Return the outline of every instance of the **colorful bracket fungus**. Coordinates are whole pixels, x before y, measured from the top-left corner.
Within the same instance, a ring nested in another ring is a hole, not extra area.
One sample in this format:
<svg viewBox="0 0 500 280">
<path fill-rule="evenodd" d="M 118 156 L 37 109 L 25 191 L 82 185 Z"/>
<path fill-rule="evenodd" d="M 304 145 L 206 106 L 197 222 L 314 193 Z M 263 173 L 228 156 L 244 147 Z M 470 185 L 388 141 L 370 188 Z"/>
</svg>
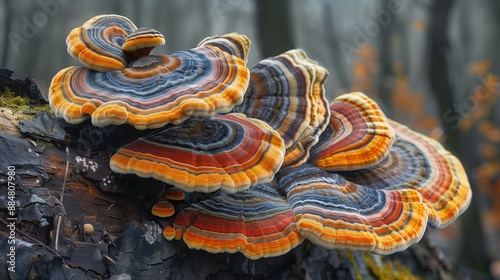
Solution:
<svg viewBox="0 0 500 280">
<path fill-rule="evenodd" d="M 192 116 L 209 118 L 218 113 L 227 113 L 236 105 L 240 103 L 247 87 L 250 74 L 243 60 L 216 47 L 208 45 L 185 51 L 181 51 L 168 55 L 149 55 L 150 50 L 155 46 L 164 42 L 163 36 L 157 31 L 150 28 L 137 29 L 133 23 L 125 17 L 113 15 L 104 15 L 92 18 L 82 26 L 73 30 L 67 39 L 68 51 L 86 67 L 69 67 L 62 70 L 53 78 L 49 93 L 49 103 L 56 116 L 64 118 L 67 122 L 75 124 L 84 121 L 89 114 L 94 125 L 99 127 L 128 123 L 138 129 L 159 128 L 168 123 L 178 124 Z"/>
<path fill-rule="evenodd" d="M 170 202 L 166 201 L 159 201 L 152 207 L 151 212 L 155 216 L 163 218 L 172 216 L 175 212 L 175 208 L 174 207 Z"/>
<path fill-rule="evenodd" d="M 95 126 L 102 127 L 112 124 L 117 125 L 128 123 L 138 129 L 155 128 L 161 127 L 168 123 L 178 124 L 192 116 L 209 118 L 218 112 L 228 112 L 241 101 L 248 82 L 249 72 L 242 60 L 215 48 L 201 47 L 187 51 L 180 51 L 170 55 L 147 56 L 130 63 L 127 68 L 108 72 L 99 72 L 83 67 L 69 67 L 62 70 L 53 78 L 49 94 L 50 105 L 57 117 L 63 117 L 68 123 L 80 123 L 90 115 Z"/>
<path fill-rule="evenodd" d="M 406 249 L 411 244 L 420 240 L 424 232 L 427 221 L 427 208 L 418 192 L 410 189 L 389 191 L 373 189 L 369 186 L 358 185 L 348 181 L 338 174 L 330 172 L 305 164 L 285 171 L 280 181 L 279 185 L 285 193 L 289 204 L 294 211 L 295 219 L 299 233 L 312 242 L 327 248 L 349 249 L 372 252 L 380 254 L 387 254 Z"/>
<path fill-rule="evenodd" d="M 441 144 L 434 140 L 416 132 L 394 121 L 389 121 L 396 133 L 397 137 L 387 157 L 378 165 L 354 172 L 341 173 L 348 179 L 357 183 L 371 186 L 377 189 L 415 189 L 421 194 L 423 201 L 429 208 L 429 225 L 435 228 L 442 228 L 448 225 L 467 209 L 470 203 L 472 195 L 466 174 L 462 165 L 458 159 L 443 148 Z"/>
<path fill-rule="evenodd" d="M 176 187 L 169 187 L 165 192 L 163 196 L 164 199 L 167 199 L 177 201 L 181 201 L 185 199 L 185 192 L 180 189 Z"/>
<path fill-rule="evenodd" d="M 233 33 L 209 37 L 206 38 L 199 43 L 197 47 L 204 46 L 214 46 L 245 61 L 245 64 L 247 61 L 251 43 L 247 36 L 233 32 Z"/>
<path fill-rule="evenodd" d="M 72 31 L 67 41 L 68 51 L 86 66 L 62 69 L 53 79 L 49 95 L 51 108 L 56 115 L 71 123 L 79 123 L 89 116 L 95 126 L 128 123 L 138 129 L 162 128 L 121 148 L 111 157 L 110 166 L 116 173 L 132 173 L 142 177 L 153 177 L 174 186 L 168 200 L 184 199 L 182 191 L 215 192 L 210 198 L 194 203 L 174 214 L 174 206 L 162 198 L 152 209 L 153 214 L 163 217 L 174 215 L 173 223 L 163 229 L 167 240 L 182 239 L 189 247 L 214 253 L 225 252 L 239 252 L 252 259 L 283 255 L 306 239 L 329 249 L 357 250 L 382 254 L 400 251 L 420 240 L 428 225 L 442 229 L 465 211 L 471 201 L 471 192 L 467 177 L 460 161 L 435 141 L 388 119 L 374 100 L 359 92 L 341 95 L 328 105 L 323 87 L 329 72 L 306 56 L 302 50 L 293 50 L 263 60 L 248 71 L 245 64 L 251 43 L 246 36 L 234 33 L 205 38 L 197 48 L 168 55 L 150 55 L 151 48 L 164 43 L 163 36 L 153 28 L 137 29 L 131 21 L 117 14 L 93 17 L 83 26 Z"/>
<path fill-rule="evenodd" d="M 255 259 L 282 255 L 298 245 L 303 241 L 303 237 L 297 232 L 293 212 L 283 196 L 281 196 L 271 184 L 260 184 L 247 190 L 233 194 L 222 194 L 211 199 L 203 201 L 181 211 L 175 218 L 175 229 L 169 226 L 165 234 L 167 239 L 182 238 L 190 248 L 201 249 L 214 253 L 225 252 L 231 253 L 240 252 L 251 259 Z"/>
<path fill-rule="evenodd" d="M 98 71 L 105 71 L 120 70 L 126 67 L 128 63 L 143 56 L 147 56 L 155 46 L 164 45 L 164 39 L 161 33 L 151 28 L 139 29 L 127 18 L 119 15 L 101 15 L 92 18 L 79 27 L 72 30 L 66 41 L 69 53 L 86 67 Z"/>
<path fill-rule="evenodd" d="M 298 49 L 289 51 L 275 57 L 265 59 L 250 69 L 250 83 L 242 103 L 234 108 L 232 112 L 239 112 L 251 117 L 263 120 L 280 133 L 285 142 L 287 150 L 285 157 L 284 167 L 302 163 L 307 159 L 310 147 L 315 144 L 328 123 L 330 112 L 324 90 L 324 85 L 328 73 L 325 69 L 309 59 L 303 51 Z"/>
<path fill-rule="evenodd" d="M 358 92 L 354 92 L 349 94 L 345 94 L 338 97 L 331 103 L 330 107 L 331 115 L 330 122 L 325 132 L 321 135 L 319 143 L 311 149 L 311 155 L 309 162 L 316 166 L 330 171 L 341 170 L 354 170 L 372 166 L 378 163 L 386 157 L 394 141 L 395 135 L 392 127 L 389 123 L 383 112 L 375 102 L 362 93 Z"/>
<path fill-rule="evenodd" d="M 119 149 L 116 154 L 111 157 L 110 164 L 112 170 L 117 173 L 133 173 L 143 177 L 151 177 L 175 186 L 185 191 L 213 192 L 219 189 L 230 193 L 243 190 L 260 183 L 271 181 L 281 166 L 284 156 L 284 144 L 279 134 L 264 122 L 256 119 L 248 118 L 242 114 L 233 113 L 225 115 L 218 115 L 211 119 L 198 119 L 192 118 L 176 126 L 170 126 L 155 133 L 135 141 Z"/>
</svg>

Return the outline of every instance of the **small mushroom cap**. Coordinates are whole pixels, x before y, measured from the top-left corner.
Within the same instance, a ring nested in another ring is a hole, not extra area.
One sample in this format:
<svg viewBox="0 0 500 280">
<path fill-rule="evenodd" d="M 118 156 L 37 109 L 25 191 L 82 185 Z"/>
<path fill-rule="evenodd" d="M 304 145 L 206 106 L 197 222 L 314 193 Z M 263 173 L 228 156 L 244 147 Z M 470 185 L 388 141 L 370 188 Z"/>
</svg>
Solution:
<svg viewBox="0 0 500 280">
<path fill-rule="evenodd" d="M 87 235 L 92 235 L 94 231 L 94 228 L 92 224 L 87 223 L 85 224 L 84 225 L 84 233 Z"/>
<path fill-rule="evenodd" d="M 250 50 L 251 43 L 247 36 L 232 32 L 234 33 L 230 33 L 222 35 L 218 35 L 206 38 L 199 43 L 198 46 L 203 46 L 207 45 L 217 47 L 224 51 L 241 59 L 247 62 L 248 54 Z"/>
<path fill-rule="evenodd" d="M 376 102 L 360 92 L 354 92 L 339 96 L 330 104 L 331 115 L 330 122 L 325 132 L 321 135 L 318 144 L 311 149 L 311 155 L 308 162 L 316 166 L 329 171 L 342 170 L 353 170 L 365 168 L 372 166 L 380 162 L 387 156 L 395 138 L 394 132 L 386 117 Z"/>
<path fill-rule="evenodd" d="M 442 228 L 448 225 L 467 209 L 470 203 L 472 194 L 469 182 L 463 166 L 457 158 L 444 149 L 440 143 L 432 139 L 414 131 L 403 125 L 391 120 L 390 122 L 396 132 L 396 139 L 387 158 L 374 167 L 354 172 L 342 172 L 343 176 L 354 182 L 379 189 L 396 190 L 415 189 L 422 195 L 423 201 L 429 208 L 429 225 L 434 228 Z"/>
<path fill-rule="evenodd" d="M 122 46 L 122 50 L 126 52 L 134 52 L 141 49 L 149 48 L 153 48 L 157 46 L 164 45 L 165 41 L 164 36 L 158 31 L 152 28 L 140 28 L 129 34 L 129 35 L 124 41 Z"/>
<path fill-rule="evenodd" d="M 251 117 L 263 120 L 280 133 L 285 142 L 288 151 L 285 157 L 284 167 L 300 164 L 307 159 L 310 147 L 315 144 L 328 123 L 330 112 L 324 90 L 324 86 L 328 73 L 326 69 L 309 59 L 301 49 L 295 49 L 274 57 L 265 59 L 250 69 L 250 83 L 242 103 L 234 108 L 232 112 L 239 112 Z"/>
<path fill-rule="evenodd" d="M 126 58 L 122 50 L 122 45 L 130 33 L 134 32 L 138 28 L 128 18 L 118 15 L 100 15 L 92 18 L 79 27 L 72 30 L 66 40 L 68 51 L 73 57 L 81 62 L 84 66 L 97 71 L 106 71 L 119 70 L 125 68 L 127 64 Z"/>
<path fill-rule="evenodd" d="M 163 45 L 165 42 L 163 35 L 158 31 L 152 28 L 140 28 L 129 34 L 129 35 L 125 40 L 122 46 L 123 51 L 128 63 L 132 62 L 142 57 L 149 56 L 152 50 L 157 46 Z"/>
<path fill-rule="evenodd" d="M 165 191 L 164 198 L 167 199 L 176 201 L 180 201 L 185 199 L 185 192 L 180 189 L 176 187 L 170 187 Z"/>
<path fill-rule="evenodd" d="M 174 228 L 170 226 L 168 226 L 164 228 L 163 233 L 164 238 L 168 240 L 169 241 L 173 240 L 176 236 L 176 232 Z"/>
<path fill-rule="evenodd" d="M 265 123 L 259 120 L 249 118 L 241 114 L 216 115 L 213 119 L 191 119 L 176 126 L 170 126 L 153 134 L 135 141 L 119 149 L 116 154 L 111 157 L 110 164 L 112 170 L 117 173 L 132 173 L 142 177 L 151 177 L 167 183 L 186 191 L 212 192 L 221 189 L 226 192 L 237 192 L 260 183 L 271 181 L 283 162 L 284 150 L 284 144 L 279 134 Z"/>
<path fill-rule="evenodd" d="M 175 212 L 175 208 L 174 207 L 170 202 L 166 201 L 159 201 L 152 207 L 151 212 L 154 215 L 161 218 L 164 218 L 173 216 Z"/>
<path fill-rule="evenodd" d="M 49 90 L 49 103 L 56 116 L 74 124 L 86 120 L 87 114 L 91 116 L 93 125 L 100 127 L 112 124 L 117 125 L 125 123 L 133 125 L 136 129 L 159 128 L 168 123 L 178 124 L 192 116 L 208 118 L 218 113 L 229 112 L 235 105 L 240 103 L 248 84 L 249 72 L 242 60 L 213 47 L 206 46 L 186 51 L 180 51 L 171 55 L 151 56 L 143 57 L 133 62 L 126 69 L 108 72 L 99 72 L 83 67 L 67 67 L 54 76 Z"/>
<path fill-rule="evenodd" d="M 231 253 L 240 252 L 250 259 L 283 255 L 301 243 L 303 239 L 298 233 L 294 222 L 293 213 L 283 197 L 279 195 L 275 189 L 268 184 L 261 184 L 247 190 L 233 194 L 227 194 L 221 193 L 220 195 L 193 205 L 182 210 L 175 218 L 173 230 L 178 237 L 182 233 L 184 242 L 191 248 L 204 250 L 213 253 L 226 252 Z M 169 239 L 173 234 L 169 228 Z"/>
<path fill-rule="evenodd" d="M 406 249 L 410 245 L 419 241 L 423 235 L 427 222 L 427 206 L 423 203 L 420 195 L 417 191 L 409 189 L 403 190 L 377 190 L 353 183 L 335 173 L 331 173 L 305 163 L 304 165 L 286 170 L 279 182 L 280 187 L 285 191 L 288 203 L 294 211 L 298 232 L 305 238 L 323 247 L 333 249 L 344 249 L 371 252 L 379 254 L 389 254 Z"/>
</svg>

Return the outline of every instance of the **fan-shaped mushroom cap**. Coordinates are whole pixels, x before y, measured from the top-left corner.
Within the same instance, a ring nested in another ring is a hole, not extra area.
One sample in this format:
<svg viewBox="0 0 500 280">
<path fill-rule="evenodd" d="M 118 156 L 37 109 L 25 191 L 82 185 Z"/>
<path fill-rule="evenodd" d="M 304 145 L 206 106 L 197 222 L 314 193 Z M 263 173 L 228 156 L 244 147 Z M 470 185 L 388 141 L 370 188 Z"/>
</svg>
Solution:
<svg viewBox="0 0 500 280">
<path fill-rule="evenodd" d="M 298 165 L 307 159 L 310 147 L 315 144 L 328 123 L 330 113 L 324 91 L 324 86 L 328 73 L 325 68 L 321 67 L 307 57 L 303 50 L 295 49 L 274 57 L 265 59 L 250 69 L 250 83 L 242 103 L 234 108 L 232 112 L 239 112 L 251 117 L 263 120 L 280 133 L 286 144 L 287 152 L 283 166 Z"/>
<path fill-rule="evenodd" d="M 212 192 L 221 189 L 227 192 L 237 192 L 260 183 L 271 181 L 283 162 L 284 144 L 279 134 L 262 121 L 249 118 L 241 114 L 216 115 L 213 119 L 191 119 L 177 126 L 171 126 L 153 134 L 135 141 L 119 149 L 117 153 L 111 157 L 110 164 L 112 171 L 119 173 L 133 173 L 143 177 L 151 177 L 175 186 L 185 191 Z"/>
<path fill-rule="evenodd" d="M 142 49 L 147 48 L 151 48 L 162 45 L 166 42 L 162 34 L 158 31 L 152 28 L 140 28 L 130 33 L 121 46 L 123 51 L 128 52 L 133 52 Z"/>
<path fill-rule="evenodd" d="M 184 200 L 185 198 L 185 192 L 180 189 L 176 187 L 171 187 L 167 189 L 164 194 L 164 199 L 167 199 L 177 201 Z"/>
<path fill-rule="evenodd" d="M 394 132 L 386 117 L 375 101 L 374 101 L 359 91 L 338 96 L 330 105 L 331 115 L 330 122 L 324 133 L 320 137 L 320 141 L 311 150 L 311 155 L 308 161 L 312 164 L 323 169 L 331 171 L 338 170 L 352 170 L 364 168 L 372 166 L 383 160 L 388 154 L 391 146 L 395 138 Z"/>
<path fill-rule="evenodd" d="M 336 173 L 331 173 L 309 165 L 305 164 L 295 168 L 287 169 L 280 180 L 279 185 L 285 191 L 288 202 L 294 211 L 295 219 L 299 233 L 307 239 L 325 248 L 357 250 L 371 252 L 379 254 L 388 254 L 405 249 L 412 244 L 419 241 L 425 231 L 427 220 L 427 208 L 418 192 L 410 189 L 404 190 L 379 190 L 352 183 Z"/>
<path fill-rule="evenodd" d="M 118 125 L 125 123 L 133 125 L 136 129 L 157 128 L 169 123 L 178 124 L 190 117 L 211 117 L 218 112 L 222 113 L 229 112 L 235 105 L 240 103 L 248 84 L 249 72 L 243 61 L 214 47 L 206 46 L 185 51 L 181 51 L 168 55 L 143 57 L 133 62 L 126 69 L 108 72 L 98 72 L 82 67 L 69 67 L 60 71 L 52 80 L 49 95 L 50 105 L 56 116 L 63 118 L 70 123 L 79 123 L 86 119 L 86 115 L 91 115 L 93 125 L 100 127 L 112 124 Z"/>
<path fill-rule="evenodd" d="M 155 216 L 163 218 L 172 216 L 175 212 L 174 206 L 169 202 L 167 201 L 159 201 L 152 207 L 151 212 Z"/>
<path fill-rule="evenodd" d="M 165 40 L 162 34 L 158 31 L 152 28 L 140 28 L 129 34 L 129 35 L 125 40 L 122 45 L 122 49 L 125 53 L 128 62 L 134 61 L 142 57 L 150 55 L 151 51 L 156 47 L 164 44 Z"/>
<path fill-rule="evenodd" d="M 233 194 L 221 194 L 208 200 L 203 201 L 181 211 L 175 218 L 173 227 L 166 228 L 166 237 L 181 239 L 181 235 L 189 248 L 201 249 L 213 253 L 226 252 L 231 253 L 240 252 L 250 259 L 255 259 L 282 255 L 301 243 L 303 239 L 297 232 L 293 219 L 293 213 L 283 197 L 279 195 L 275 189 L 268 184 L 260 184 L 247 190 Z"/>
<path fill-rule="evenodd" d="M 203 46 L 208 45 L 217 47 L 224 51 L 241 59 L 247 62 L 248 55 L 250 48 L 251 43 L 247 36 L 233 32 L 227 34 L 208 37 L 201 41 L 198 46 Z"/>
<path fill-rule="evenodd" d="M 98 71 L 104 72 L 123 69 L 131 62 L 141 57 L 149 55 L 152 49 L 157 46 L 163 45 L 165 41 L 162 34 L 156 30 L 151 28 L 143 28 L 137 29 L 133 22 L 123 16 L 110 14 L 96 16 L 87 21 L 83 25 L 72 30 L 66 40 L 68 51 L 73 57 L 81 62 L 86 67 Z"/>
<path fill-rule="evenodd" d="M 92 18 L 79 27 L 73 29 L 70 33 L 66 40 L 68 53 L 87 67 L 99 71 L 107 71 L 123 69 L 127 63 L 126 59 L 122 51 L 121 47 L 127 36 L 138 28 L 128 18 L 118 15 L 100 15 Z"/>
<path fill-rule="evenodd" d="M 449 224 L 465 211 L 470 203 L 472 194 L 465 170 L 459 160 L 451 154 L 438 142 L 394 121 L 390 121 L 396 133 L 396 140 L 387 158 L 374 167 L 354 172 L 342 172 L 343 176 L 354 182 L 371 186 L 380 189 L 398 190 L 405 189 L 415 189 L 422 195 L 423 201 L 429 208 L 429 225 L 435 228 L 443 228 Z"/>
<path fill-rule="evenodd" d="M 176 232 L 174 228 L 170 226 L 168 226 L 164 228 L 163 233 L 164 238 L 168 240 L 169 241 L 174 240 L 172 239 L 176 238 Z M 181 235 L 176 239 L 180 239 L 182 237 Z M 180 231 L 179 234 L 182 234 Z"/>
</svg>

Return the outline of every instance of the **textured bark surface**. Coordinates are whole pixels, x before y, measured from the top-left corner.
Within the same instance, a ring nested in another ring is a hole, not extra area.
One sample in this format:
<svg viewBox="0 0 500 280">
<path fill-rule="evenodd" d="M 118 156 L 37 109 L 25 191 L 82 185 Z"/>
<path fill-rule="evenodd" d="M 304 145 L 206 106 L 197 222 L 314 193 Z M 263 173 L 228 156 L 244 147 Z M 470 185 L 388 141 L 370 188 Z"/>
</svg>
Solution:
<svg viewBox="0 0 500 280">
<path fill-rule="evenodd" d="M 239 254 L 214 254 L 190 249 L 181 241 L 167 242 L 162 235 L 162 228 L 173 220 L 155 218 L 150 213 L 150 209 L 164 189 L 164 184 L 153 180 L 113 174 L 108 167 L 108 159 L 116 147 L 144 132 L 135 132 L 128 127 L 94 128 L 88 123 L 69 125 L 47 113 L 38 113 L 34 119 L 19 121 L 24 112 L 14 112 L 8 108 L 0 108 L 2 128 L 0 132 L 0 183 L 2 190 L 6 190 L 8 166 L 15 166 L 16 202 L 16 273 L 7 271 L 6 258 L 9 234 L 7 226 L 7 198 L 3 192 L 0 196 L 0 253 L 0 279 L 101 279 L 105 278 L 118 279 L 391 279 L 410 279 L 419 277 L 437 279 L 466 279 L 459 269 L 453 267 L 439 249 L 425 238 L 419 243 L 402 252 L 388 256 L 378 256 L 367 253 L 327 250 L 310 243 L 305 242 L 284 256 L 266 259 L 250 260 Z M 178 204 L 178 208 L 185 207 L 190 201 L 202 198 L 193 195 L 188 195 L 188 199 Z M 85 223 L 93 224 L 94 232 L 88 236 L 82 231 Z M 32 98 L 40 92 L 34 91 L 20 93 L 11 88 L 15 94 Z M 64 199 L 60 198 L 65 184 Z"/>
</svg>

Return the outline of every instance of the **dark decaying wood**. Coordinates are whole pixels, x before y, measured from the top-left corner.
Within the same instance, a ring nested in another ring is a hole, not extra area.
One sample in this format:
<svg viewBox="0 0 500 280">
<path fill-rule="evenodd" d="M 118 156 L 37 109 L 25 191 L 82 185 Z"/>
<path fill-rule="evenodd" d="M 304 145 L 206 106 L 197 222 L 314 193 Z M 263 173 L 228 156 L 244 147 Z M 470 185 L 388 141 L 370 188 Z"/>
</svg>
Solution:
<svg viewBox="0 0 500 280">
<path fill-rule="evenodd" d="M 206 279 L 410 279 L 416 276 L 435 279 L 464 279 L 464 275 L 443 256 L 439 248 L 425 239 L 403 252 L 387 256 L 380 256 L 364 253 L 323 249 L 307 241 L 284 256 L 251 261 L 240 254 L 211 254 L 203 251 L 191 250 L 181 241 L 168 242 L 161 236 L 164 225 L 171 224 L 172 220 L 154 218 L 150 213 L 151 208 L 165 188 L 165 184 L 149 179 L 113 174 L 108 167 L 109 156 L 120 144 L 147 132 L 137 132 L 128 127 L 94 128 L 87 122 L 77 125 L 69 125 L 47 113 L 39 113 L 34 120 L 18 122 L 9 108 L 0 108 L 2 125 L 11 122 L 12 126 L 3 125 L 0 134 L 0 181 L 2 192 L 6 189 L 8 166 L 16 166 L 16 273 L 8 272 L 6 264 L 9 232 L 7 226 L 7 198 L 3 192 L 0 196 L 1 214 L 0 233 L 0 279 L 37 279 Z M 37 87 L 17 85 L 12 91 L 19 95 L 34 98 Z M 60 204 L 67 158 L 69 165 L 63 204 Z M 85 222 L 93 225 L 95 231 L 89 235 L 82 233 Z M 62 216 L 57 249 L 55 245 L 58 216 Z M 195 196 L 191 195 L 177 206 L 181 208 L 190 203 Z M 13 82 L 7 82 L 2 78 L 3 86 L 11 86 Z"/>
</svg>

